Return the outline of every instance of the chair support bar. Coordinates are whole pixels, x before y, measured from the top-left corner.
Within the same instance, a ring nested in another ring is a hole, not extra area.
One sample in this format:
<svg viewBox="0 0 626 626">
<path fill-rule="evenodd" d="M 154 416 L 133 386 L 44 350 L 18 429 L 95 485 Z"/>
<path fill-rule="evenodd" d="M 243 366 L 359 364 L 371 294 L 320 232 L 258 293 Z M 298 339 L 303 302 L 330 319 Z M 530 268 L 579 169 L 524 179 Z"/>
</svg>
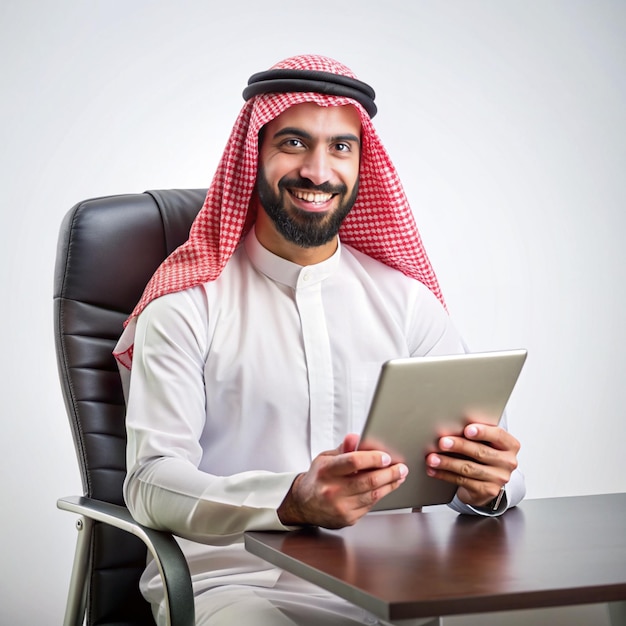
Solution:
<svg viewBox="0 0 626 626">
<path fill-rule="evenodd" d="M 88 517 L 80 517 L 76 525 L 78 531 L 77 542 L 71 575 L 65 614 L 63 624 L 65 626 L 82 626 L 86 605 L 87 580 L 90 554 L 89 551 L 91 534 L 94 521 Z"/>
<path fill-rule="evenodd" d="M 57 500 L 58 508 L 83 516 L 84 520 L 78 522 L 79 535 L 70 584 L 70 592 L 65 619 L 64 626 L 75 626 L 82 623 L 85 607 L 86 585 L 85 581 L 89 558 L 89 544 L 93 521 L 103 522 L 132 534 L 141 539 L 154 558 L 164 584 L 166 608 L 171 620 L 168 626 L 194 626 L 195 622 L 193 594 L 188 566 L 178 544 L 171 534 L 148 528 L 137 523 L 126 508 L 109 503 L 81 496 L 73 496 Z"/>
</svg>

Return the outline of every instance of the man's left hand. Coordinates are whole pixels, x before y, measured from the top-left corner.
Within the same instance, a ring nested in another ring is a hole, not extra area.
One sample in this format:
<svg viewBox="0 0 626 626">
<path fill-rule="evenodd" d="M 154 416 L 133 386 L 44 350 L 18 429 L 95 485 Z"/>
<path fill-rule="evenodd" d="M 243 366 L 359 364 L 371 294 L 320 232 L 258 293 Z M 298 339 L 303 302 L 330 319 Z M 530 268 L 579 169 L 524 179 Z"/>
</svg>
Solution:
<svg viewBox="0 0 626 626">
<path fill-rule="evenodd" d="M 428 475 L 459 485 L 457 495 L 462 502 L 472 506 L 484 506 L 497 497 L 502 487 L 508 483 L 512 473 L 518 466 L 517 455 L 520 448 L 520 442 L 505 430 L 500 427 L 476 423 L 472 423 L 465 427 L 463 436 L 446 436 L 439 439 L 438 446 L 441 453 L 432 453 L 427 456 L 426 461 Z M 465 458 L 456 458 L 460 455 Z"/>
</svg>

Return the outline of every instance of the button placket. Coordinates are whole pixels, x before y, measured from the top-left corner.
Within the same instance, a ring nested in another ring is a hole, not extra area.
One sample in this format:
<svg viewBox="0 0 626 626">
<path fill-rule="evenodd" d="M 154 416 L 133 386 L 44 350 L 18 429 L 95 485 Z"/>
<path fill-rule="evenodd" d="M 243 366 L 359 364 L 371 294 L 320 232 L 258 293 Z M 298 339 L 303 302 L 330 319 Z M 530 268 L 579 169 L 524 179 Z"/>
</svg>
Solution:
<svg viewBox="0 0 626 626">
<path fill-rule="evenodd" d="M 309 268 L 304 268 L 300 274 L 296 291 L 296 301 L 301 321 L 303 341 L 308 374 L 310 413 L 310 445 L 312 458 L 321 452 L 331 448 L 333 444 L 333 399 L 334 391 L 331 352 L 321 292 L 323 281 L 315 280 L 316 274 Z"/>
</svg>

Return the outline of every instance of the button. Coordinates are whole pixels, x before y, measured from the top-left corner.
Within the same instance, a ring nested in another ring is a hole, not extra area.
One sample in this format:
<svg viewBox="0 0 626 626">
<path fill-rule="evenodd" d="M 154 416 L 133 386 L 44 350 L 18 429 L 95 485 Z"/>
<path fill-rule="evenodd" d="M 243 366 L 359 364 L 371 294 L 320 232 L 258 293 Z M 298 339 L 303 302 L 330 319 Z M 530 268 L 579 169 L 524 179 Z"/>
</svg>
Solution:
<svg viewBox="0 0 626 626">
<path fill-rule="evenodd" d="M 309 281 L 311 277 L 310 273 L 305 273 L 303 276 L 303 281 L 307 282 Z"/>
</svg>

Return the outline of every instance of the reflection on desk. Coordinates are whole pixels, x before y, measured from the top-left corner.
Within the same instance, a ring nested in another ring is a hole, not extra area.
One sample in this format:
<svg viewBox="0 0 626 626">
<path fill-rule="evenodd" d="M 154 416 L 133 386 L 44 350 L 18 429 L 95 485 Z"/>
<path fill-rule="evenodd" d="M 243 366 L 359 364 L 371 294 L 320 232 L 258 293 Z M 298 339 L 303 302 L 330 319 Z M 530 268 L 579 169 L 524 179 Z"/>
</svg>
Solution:
<svg viewBox="0 0 626 626">
<path fill-rule="evenodd" d="M 590 603 L 622 601 L 626 599 L 626 494 L 527 500 L 498 519 L 460 515 L 444 508 L 418 513 L 369 515 L 354 526 L 336 531 L 308 529 L 287 533 L 246 532 L 246 548 L 272 563 L 323 587 L 388 620 Z M 621 603 L 613 606 L 615 616 L 624 609 Z"/>
</svg>

